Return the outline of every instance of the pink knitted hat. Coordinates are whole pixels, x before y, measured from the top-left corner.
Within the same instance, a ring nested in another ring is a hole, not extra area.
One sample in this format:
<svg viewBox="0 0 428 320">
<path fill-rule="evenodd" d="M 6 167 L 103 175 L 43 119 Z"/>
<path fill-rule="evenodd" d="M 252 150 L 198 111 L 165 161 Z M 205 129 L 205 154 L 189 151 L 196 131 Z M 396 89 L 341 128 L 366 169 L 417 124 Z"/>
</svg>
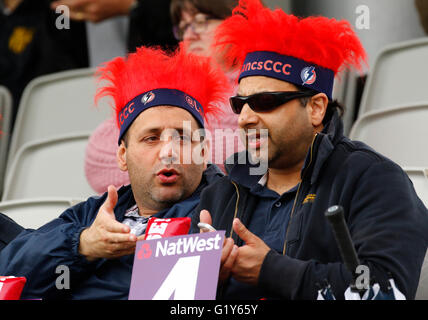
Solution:
<svg viewBox="0 0 428 320">
<path fill-rule="evenodd" d="M 85 160 L 85 175 L 91 187 L 99 194 L 106 192 L 109 185 L 111 184 L 118 188 L 124 185 L 130 184 L 128 173 L 120 170 L 116 161 L 116 152 L 118 147 L 117 142 L 119 135 L 119 129 L 116 124 L 116 118 L 112 117 L 98 126 L 89 139 L 86 149 Z"/>
</svg>

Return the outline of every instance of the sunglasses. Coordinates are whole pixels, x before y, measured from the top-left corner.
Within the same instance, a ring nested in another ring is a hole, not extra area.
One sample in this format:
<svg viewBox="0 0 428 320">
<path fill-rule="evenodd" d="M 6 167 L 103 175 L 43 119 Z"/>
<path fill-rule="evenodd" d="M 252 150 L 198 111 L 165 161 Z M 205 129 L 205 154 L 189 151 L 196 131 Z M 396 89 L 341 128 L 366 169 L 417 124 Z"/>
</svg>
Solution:
<svg viewBox="0 0 428 320">
<path fill-rule="evenodd" d="M 234 96 L 230 98 L 230 104 L 232 109 L 235 114 L 240 114 L 245 104 L 248 104 L 251 109 L 256 112 L 267 112 L 272 110 L 294 99 L 307 97 L 311 97 L 315 94 L 310 92 L 294 91 L 286 91 L 284 92 L 263 92 L 248 96 Z"/>
</svg>

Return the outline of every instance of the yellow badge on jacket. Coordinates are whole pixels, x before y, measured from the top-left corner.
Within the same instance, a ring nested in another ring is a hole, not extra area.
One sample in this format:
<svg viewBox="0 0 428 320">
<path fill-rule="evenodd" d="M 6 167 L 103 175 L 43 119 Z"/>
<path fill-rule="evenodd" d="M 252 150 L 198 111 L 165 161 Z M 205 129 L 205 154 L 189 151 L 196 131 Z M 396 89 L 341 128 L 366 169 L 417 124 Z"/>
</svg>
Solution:
<svg viewBox="0 0 428 320">
<path fill-rule="evenodd" d="M 315 201 L 316 195 L 317 194 L 308 194 L 305 198 L 303 202 L 303 204 L 308 203 L 313 203 Z"/>
<path fill-rule="evenodd" d="M 9 50 L 16 54 L 20 54 L 21 53 L 25 50 L 29 43 L 31 43 L 33 39 L 34 33 L 34 29 L 24 27 L 20 26 L 21 27 L 15 27 L 9 39 Z"/>
</svg>

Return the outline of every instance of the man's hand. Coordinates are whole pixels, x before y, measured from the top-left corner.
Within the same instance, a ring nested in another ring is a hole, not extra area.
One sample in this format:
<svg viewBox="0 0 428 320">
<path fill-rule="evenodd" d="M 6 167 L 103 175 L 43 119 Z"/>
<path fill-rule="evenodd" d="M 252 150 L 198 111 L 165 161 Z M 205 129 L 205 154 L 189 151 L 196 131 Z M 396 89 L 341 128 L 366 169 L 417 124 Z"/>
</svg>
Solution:
<svg viewBox="0 0 428 320">
<path fill-rule="evenodd" d="M 94 22 L 99 22 L 112 17 L 122 15 L 126 15 L 129 13 L 131 6 L 134 2 L 134 0 L 59 0 L 51 3 L 51 9 L 55 10 L 57 6 L 64 5 L 68 7 L 70 14 L 70 18 L 74 20 L 84 20 Z"/>
<path fill-rule="evenodd" d="M 262 240 L 247 229 L 237 217 L 233 222 L 233 229 L 241 239 L 245 242 L 244 246 L 238 248 L 238 252 L 231 271 L 231 275 L 238 281 L 253 285 L 257 285 L 262 264 L 266 255 L 271 250 Z"/>
<path fill-rule="evenodd" d="M 219 281 L 222 282 L 226 281 L 229 277 L 238 252 L 238 247 L 234 244 L 234 240 L 231 238 L 226 238 L 224 242 L 221 257 L 221 262 L 219 276 Z M 206 210 L 202 210 L 200 213 L 200 221 L 212 225 L 212 219 L 210 213 Z"/>
<path fill-rule="evenodd" d="M 79 253 L 85 256 L 89 261 L 93 261 L 99 258 L 105 258 L 109 259 L 116 258 L 134 253 L 137 240 L 142 240 L 130 233 L 129 227 L 115 220 L 114 209 L 118 200 L 118 195 L 115 186 L 109 186 L 107 198 L 100 208 L 94 221 L 91 226 L 83 231 L 80 236 Z"/>
</svg>

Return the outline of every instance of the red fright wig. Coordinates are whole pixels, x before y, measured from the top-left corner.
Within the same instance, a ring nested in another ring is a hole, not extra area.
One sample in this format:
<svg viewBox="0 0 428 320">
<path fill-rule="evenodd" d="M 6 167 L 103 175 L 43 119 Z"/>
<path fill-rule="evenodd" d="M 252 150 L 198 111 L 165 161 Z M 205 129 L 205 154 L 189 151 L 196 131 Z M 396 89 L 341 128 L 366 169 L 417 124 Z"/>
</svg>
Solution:
<svg viewBox="0 0 428 320">
<path fill-rule="evenodd" d="M 116 113 L 117 123 L 121 130 L 119 142 L 127 129 L 141 112 L 150 107 L 162 105 L 169 105 L 184 108 L 194 116 L 200 125 L 204 128 L 204 119 L 208 114 L 219 115 L 221 111 L 218 105 L 227 101 L 227 94 L 231 91 L 230 83 L 222 70 L 215 64 L 211 58 L 202 57 L 186 52 L 182 45 L 175 52 L 169 53 L 157 48 L 141 47 L 137 49 L 135 53 L 130 53 L 126 59 L 121 57 L 116 58 L 99 68 L 97 73 L 99 81 L 106 80 L 108 84 L 100 88 L 96 95 L 96 101 L 105 96 L 111 96 L 114 100 L 114 109 Z"/>
<path fill-rule="evenodd" d="M 323 17 L 315 17 L 301 18 L 287 14 L 281 9 L 272 10 L 263 6 L 259 0 L 240 0 L 239 4 L 233 11 L 233 15 L 222 23 L 217 29 L 215 39 L 215 45 L 217 49 L 225 52 L 226 64 L 230 66 L 237 64 L 242 67 L 240 78 L 253 75 L 264 75 L 307 86 L 331 96 L 332 83 L 336 74 L 344 69 L 352 67 L 362 71 L 362 62 L 366 63 L 366 53 L 356 34 L 352 29 L 350 23 L 345 20 L 340 21 Z"/>
</svg>

